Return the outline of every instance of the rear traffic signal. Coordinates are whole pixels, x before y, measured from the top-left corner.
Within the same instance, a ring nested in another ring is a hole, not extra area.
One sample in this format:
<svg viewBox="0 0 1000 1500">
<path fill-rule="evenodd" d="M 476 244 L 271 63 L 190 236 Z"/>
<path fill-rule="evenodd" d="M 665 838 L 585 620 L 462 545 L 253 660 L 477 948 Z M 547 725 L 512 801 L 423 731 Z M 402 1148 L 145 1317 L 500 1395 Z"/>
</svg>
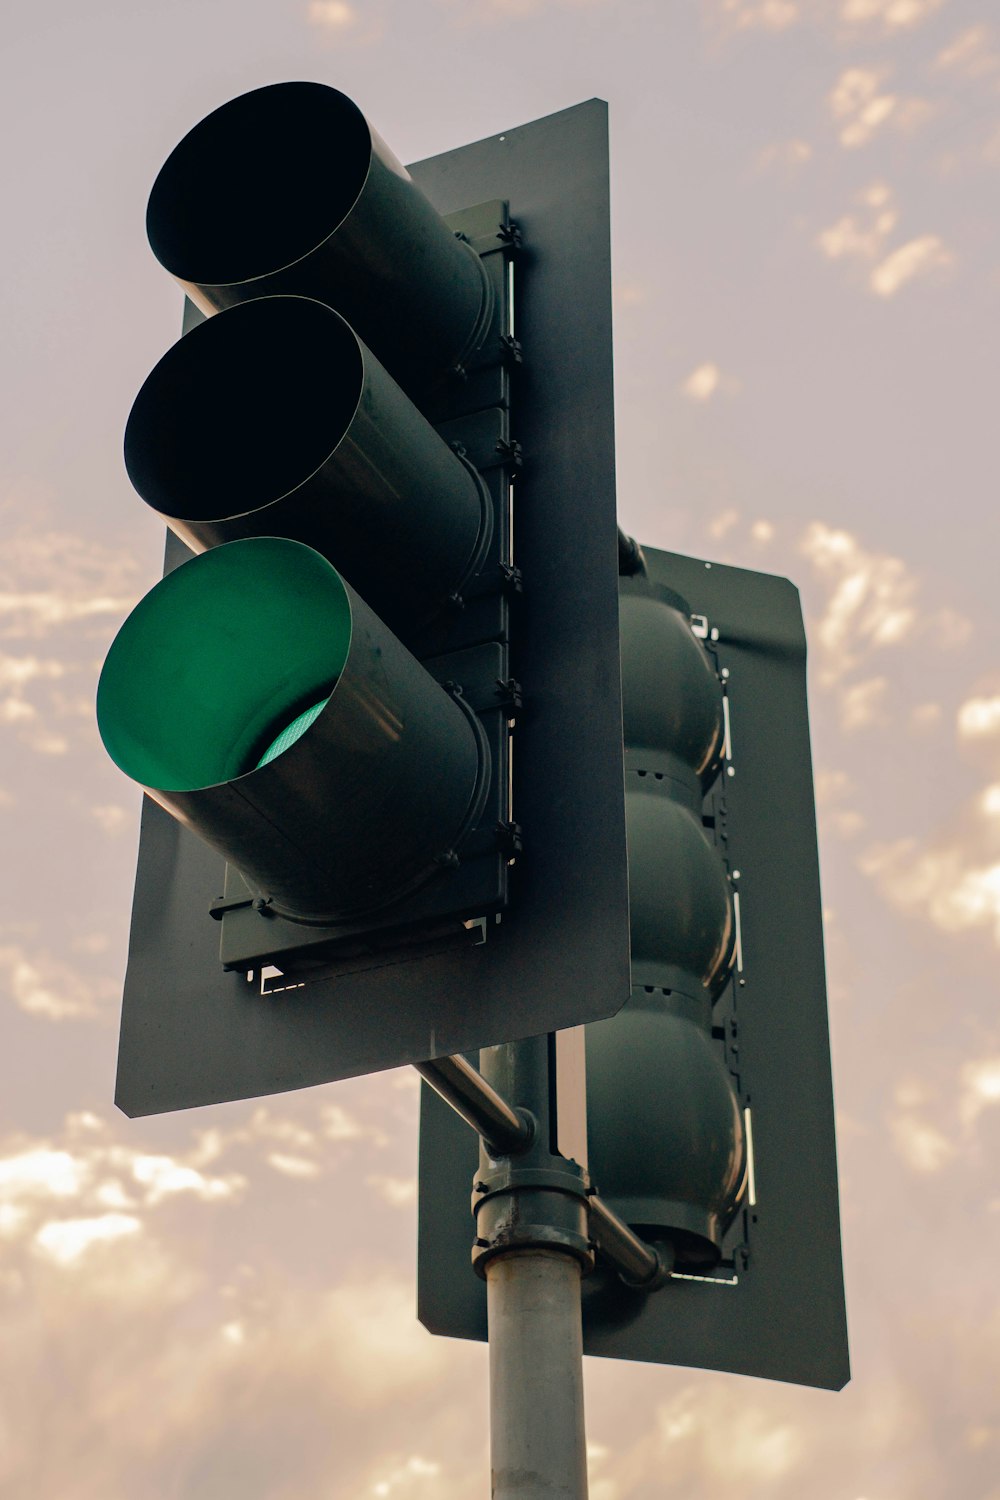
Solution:
<svg viewBox="0 0 1000 1500">
<path fill-rule="evenodd" d="M 816 836 L 805 685 L 805 641 L 797 592 L 783 579 L 645 548 L 645 571 L 621 579 L 621 641 L 632 946 L 632 997 L 616 1016 L 586 1027 L 588 1163 L 593 1189 L 644 1239 L 665 1245 L 675 1269 L 669 1283 L 648 1294 L 623 1284 L 603 1263 L 583 1283 L 584 1353 L 712 1368 L 839 1390 L 849 1376 Z M 467 1274 L 473 1230 L 466 1198 L 478 1160 L 460 1121 L 425 1087 L 421 1114 L 418 1309 L 431 1332 L 485 1339 L 486 1307 L 481 1283 Z"/>
<path fill-rule="evenodd" d="M 719 675 L 703 643 L 691 632 L 690 607 L 678 594 L 642 575 L 622 579 L 620 601 L 627 828 L 631 919 L 632 994 L 620 1015 L 587 1030 L 587 1113 L 590 1124 L 589 1169 L 609 1205 L 647 1240 L 669 1242 L 680 1267 L 714 1267 L 722 1255 L 724 1235 L 746 1195 L 748 1162 L 742 1111 L 724 1050 L 713 1037 L 713 1003 L 730 980 L 737 947 L 736 912 L 725 854 L 704 825 L 705 797 L 722 772 L 727 750 L 727 708 Z"/>
</svg>

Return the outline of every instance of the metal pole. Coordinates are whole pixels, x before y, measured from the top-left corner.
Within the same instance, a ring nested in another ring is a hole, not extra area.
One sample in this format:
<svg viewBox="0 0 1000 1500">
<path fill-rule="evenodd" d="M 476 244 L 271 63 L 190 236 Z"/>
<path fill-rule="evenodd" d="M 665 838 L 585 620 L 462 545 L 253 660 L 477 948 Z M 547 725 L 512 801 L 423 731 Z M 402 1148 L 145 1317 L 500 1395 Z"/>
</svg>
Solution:
<svg viewBox="0 0 1000 1500">
<path fill-rule="evenodd" d="M 455 1055 L 413 1064 L 414 1068 L 434 1090 L 469 1124 L 498 1151 L 513 1152 L 526 1148 L 531 1142 L 533 1130 L 529 1119 L 519 1112 L 502 1097 L 463 1056 Z"/>
<path fill-rule="evenodd" d="M 624 1282 L 631 1287 L 648 1291 L 656 1290 L 669 1279 L 673 1264 L 673 1253 L 667 1245 L 651 1245 L 644 1241 L 596 1195 L 590 1195 L 590 1230 L 598 1250 L 611 1264 Z"/>
<path fill-rule="evenodd" d="M 588 1494 L 583 1389 L 580 1283 L 581 1267 L 579 1259 L 556 1251 L 525 1249 L 494 1256 L 486 1265 L 490 1364 L 491 1500 L 585 1500 Z"/>
<path fill-rule="evenodd" d="M 422 1076 L 481 1137 L 479 1168 L 472 1186 L 477 1232 L 472 1252 L 473 1266 L 486 1280 L 490 1361 L 492 1500 L 588 1500 L 582 1369 L 581 1275 L 593 1266 L 595 1246 L 629 1286 L 651 1293 L 670 1279 L 672 1256 L 668 1246 L 649 1245 L 591 1191 L 586 1168 L 556 1150 L 560 1109 L 574 1114 L 572 1090 L 584 1088 L 582 1073 L 567 1078 L 571 1099 L 559 1100 L 558 1070 L 546 1036 L 482 1050 L 479 1071 L 460 1055 L 414 1064 Z"/>
</svg>

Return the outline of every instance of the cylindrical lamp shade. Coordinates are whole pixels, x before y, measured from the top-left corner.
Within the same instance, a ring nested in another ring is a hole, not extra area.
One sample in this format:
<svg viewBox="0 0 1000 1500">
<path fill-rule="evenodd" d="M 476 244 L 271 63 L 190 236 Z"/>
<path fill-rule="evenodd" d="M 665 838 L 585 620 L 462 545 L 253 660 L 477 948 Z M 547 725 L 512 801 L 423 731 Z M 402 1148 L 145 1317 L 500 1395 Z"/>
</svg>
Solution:
<svg viewBox="0 0 1000 1500">
<path fill-rule="evenodd" d="M 112 760 L 165 808 L 239 868 L 280 913 L 306 920 L 336 922 L 384 906 L 431 878 L 475 817 L 488 769 L 488 752 L 471 719 L 399 642 L 321 554 L 285 538 L 258 538 L 214 548 L 167 575 L 134 609 L 113 643 L 101 675 L 97 706 L 99 730 Z"/>
<path fill-rule="evenodd" d="M 589 1169 L 597 1189 L 617 1213 L 646 1238 L 669 1240 L 682 1264 L 711 1266 L 718 1260 L 723 1234 L 743 1198 L 746 1178 L 746 1146 L 738 1099 L 720 1052 L 705 1029 L 689 1017 L 683 1001 L 636 991 L 616 1017 L 587 1027 L 587 1110 L 593 1125 L 589 1133 Z"/>
<path fill-rule="evenodd" d="M 624 741 L 635 761 L 652 774 L 658 771 L 671 777 L 700 804 L 702 791 L 712 783 L 720 765 L 724 742 L 723 691 L 705 650 L 693 633 L 686 603 L 668 590 L 651 587 L 646 592 L 621 592 L 620 606 Z"/>
<path fill-rule="evenodd" d="M 456 366 L 483 341 L 493 317 L 493 298 L 481 261 L 468 245 L 458 240 L 351 99 L 331 87 L 311 82 L 285 82 L 258 89 L 227 102 L 196 125 L 171 153 L 154 183 L 147 210 L 147 234 L 155 255 L 205 313 L 276 292 L 314 296 L 340 311 L 405 387 L 418 386 Z"/>
<path fill-rule="evenodd" d="M 299 540 L 321 552 L 394 630 L 419 627 L 445 609 L 487 542 L 491 525 L 488 496 L 481 481 L 440 437 L 339 314 L 313 299 L 271 296 L 237 307 L 193 329 L 172 347 L 151 372 L 135 400 L 125 432 L 125 463 L 135 489 L 194 551 L 250 536 L 279 535 Z"/>
<path fill-rule="evenodd" d="M 706 840 L 698 818 L 681 802 L 650 788 L 649 793 L 636 789 L 652 778 L 629 777 L 625 798 L 629 865 L 630 920 L 633 985 L 652 985 L 685 993 L 693 999 L 714 994 L 725 981 L 732 963 L 735 943 L 735 924 L 731 891 L 725 868 L 716 850 Z"/>
</svg>

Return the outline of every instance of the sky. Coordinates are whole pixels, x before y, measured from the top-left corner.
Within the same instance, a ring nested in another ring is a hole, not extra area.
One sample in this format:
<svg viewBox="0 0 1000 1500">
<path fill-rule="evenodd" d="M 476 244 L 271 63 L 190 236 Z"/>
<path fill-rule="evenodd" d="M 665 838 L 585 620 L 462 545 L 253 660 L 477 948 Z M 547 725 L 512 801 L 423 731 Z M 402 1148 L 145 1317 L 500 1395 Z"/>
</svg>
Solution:
<svg viewBox="0 0 1000 1500">
<path fill-rule="evenodd" d="M 414 1320 L 417 1081 L 405 1071 L 262 1100 L 130 1122 L 111 1103 L 140 797 L 102 753 L 92 711 L 96 678 L 113 631 L 158 575 L 163 532 L 126 481 L 120 438 L 135 391 L 179 330 L 181 297 L 144 242 L 145 199 L 158 167 L 184 131 L 226 98 L 274 80 L 312 78 L 350 93 L 404 162 L 420 159 L 599 95 L 610 101 L 619 513 L 624 528 L 650 545 L 787 575 L 800 586 L 807 622 L 853 1382 L 839 1395 L 699 1371 L 587 1360 L 591 1500 L 1000 1500 L 1000 1182 L 1000 1032 L 995 979 L 1000 938 L 1000 629 L 994 409 L 1000 381 L 1000 17 L 982 0 L 192 0 L 10 3 L 0 46 L 0 152 L 6 204 L 0 285 L 0 1072 L 0 1497 L 16 1500 L 462 1500 L 488 1487 L 486 1348 L 430 1337 Z"/>
</svg>

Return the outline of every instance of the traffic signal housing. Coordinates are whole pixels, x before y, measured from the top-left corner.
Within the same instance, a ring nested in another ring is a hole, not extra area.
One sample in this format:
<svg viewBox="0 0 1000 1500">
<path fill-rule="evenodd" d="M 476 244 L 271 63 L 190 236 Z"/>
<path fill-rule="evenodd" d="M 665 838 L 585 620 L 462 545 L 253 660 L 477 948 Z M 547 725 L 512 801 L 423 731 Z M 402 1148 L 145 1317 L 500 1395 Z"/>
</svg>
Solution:
<svg viewBox="0 0 1000 1500">
<path fill-rule="evenodd" d="M 153 187 L 147 219 L 152 247 L 188 293 L 184 334 L 144 382 L 126 428 L 126 464 L 134 486 L 170 527 L 164 577 L 121 628 L 101 677 L 98 723 L 112 757 L 146 791 L 115 1097 L 132 1115 L 278 1091 L 525 1036 L 613 1013 L 628 995 L 628 936 L 618 674 L 606 110 L 596 101 L 404 170 L 344 95 L 318 84 L 281 84 L 241 97 L 211 114 L 174 151 Z"/>
<path fill-rule="evenodd" d="M 849 1378 L 819 877 L 805 679 L 805 640 L 797 592 L 786 579 L 643 548 L 644 570 L 621 579 L 621 643 L 632 944 L 631 998 L 618 1015 L 585 1027 L 587 1079 L 587 1166 L 595 1191 L 645 1239 L 666 1245 L 675 1270 L 667 1285 L 647 1294 L 627 1286 L 602 1265 L 583 1284 L 583 1350 L 610 1357 L 689 1365 L 837 1389 Z M 427 1087 L 422 1094 L 419 1187 L 418 1308 L 432 1333 L 486 1338 L 483 1284 L 468 1272 L 473 1227 L 467 1204 L 478 1155 L 461 1124 Z"/>
</svg>

